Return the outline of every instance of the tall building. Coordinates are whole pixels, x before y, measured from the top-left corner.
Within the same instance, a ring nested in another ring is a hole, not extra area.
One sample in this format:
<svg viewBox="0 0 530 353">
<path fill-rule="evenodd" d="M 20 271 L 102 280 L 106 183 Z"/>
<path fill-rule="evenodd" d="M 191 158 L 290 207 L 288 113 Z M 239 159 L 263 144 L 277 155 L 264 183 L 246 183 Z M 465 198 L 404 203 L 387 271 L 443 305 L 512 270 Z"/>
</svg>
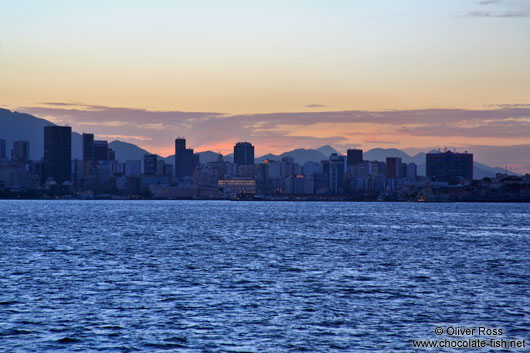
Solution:
<svg viewBox="0 0 530 353">
<path fill-rule="evenodd" d="M 93 142 L 93 146 L 94 160 L 97 161 L 102 161 L 109 160 L 109 153 L 108 142 L 105 140 L 94 140 Z"/>
<path fill-rule="evenodd" d="M 401 158 L 397 157 L 387 157 L 386 160 L 386 177 L 389 178 L 399 178 L 402 176 L 401 173 Z"/>
<path fill-rule="evenodd" d="M 234 147 L 234 162 L 238 167 L 242 165 L 254 165 L 254 147 L 251 143 L 247 142 L 238 142 Z"/>
<path fill-rule="evenodd" d="M 54 178 L 57 183 L 60 184 L 66 181 L 71 181 L 72 177 L 71 150 L 72 150 L 71 137 L 71 127 L 65 126 L 46 126 L 44 129 L 44 159 L 43 157 L 44 167 L 43 180 L 45 181 L 50 177 Z"/>
<path fill-rule="evenodd" d="M 353 166 L 358 164 L 362 162 L 363 160 L 363 151 L 359 149 L 348 149 L 347 152 L 347 166 Z"/>
<path fill-rule="evenodd" d="M 407 166 L 406 170 L 406 174 L 405 174 L 408 181 L 415 182 L 417 178 L 417 165 L 414 163 L 408 163 Z"/>
<path fill-rule="evenodd" d="M 193 149 L 186 149 L 186 140 L 183 138 L 176 138 L 175 141 L 175 175 L 180 181 L 184 178 L 193 176 L 194 170 L 194 156 Z"/>
<path fill-rule="evenodd" d="M 94 134 L 91 134 L 83 133 L 82 137 L 83 141 L 83 160 L 86 161 L 94 161 Z"/>
<path fill-rule="evenodd" d="M 329 190 L 331 194 L 342 194 L 344 191 L 344 180 L 345 160 L 344 156 L 340 156 L 335 153 L 332 153 L 329 159 L 330 160 L 322 161 L 323 171 L 328 177 L 329 181 Z"/>
<path fill-rule="evenodd" d="M 156 154 L 147 154 L 145 155 L 144 156 L 144 174 L 147 175 L 156 175 L 157 169 L 157 160 L 158 158 Z"/>
<path fill-rule="evenodd" d="M 30 160 L 29 155 L 29 146 L 30 142 L 28 141 L 14 141 L 13 146 L 13 148 L 11 152 L 11 157 L 12 161 L 20 162 L 21 163 L 25 163 L 29 161 Z"/>
<path fill-rule="evenodd" d="M 0 139 L 0 159 L 6 158 L 6 140 L 4 139 Z"/>
<path fill-rule="evenodd" d="M 449 151 L 444 152 L 428 153 L 426 156 L 426 176 L 433 181 L 437 181 L 450 182 L 460 178 L 468 180 L 473 180 L 473 154 L 467 153 L 456 153 Z"/>
</svg>

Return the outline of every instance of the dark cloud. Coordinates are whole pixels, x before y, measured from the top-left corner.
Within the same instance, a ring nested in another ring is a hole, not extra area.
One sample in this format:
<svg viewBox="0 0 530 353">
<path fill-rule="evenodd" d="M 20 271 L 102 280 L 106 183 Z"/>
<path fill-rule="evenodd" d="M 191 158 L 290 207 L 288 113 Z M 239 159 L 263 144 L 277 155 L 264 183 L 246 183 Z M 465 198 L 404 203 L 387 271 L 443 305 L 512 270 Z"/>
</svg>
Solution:
<svg viewBox="0 0 530 353">
<path fill-rule="evenodd" d="M 488 5 L 502 2 L 504 0 L 482 0 L 484 1 L 479 1 L 478 4 L 483 5 Z"/>
</svg>

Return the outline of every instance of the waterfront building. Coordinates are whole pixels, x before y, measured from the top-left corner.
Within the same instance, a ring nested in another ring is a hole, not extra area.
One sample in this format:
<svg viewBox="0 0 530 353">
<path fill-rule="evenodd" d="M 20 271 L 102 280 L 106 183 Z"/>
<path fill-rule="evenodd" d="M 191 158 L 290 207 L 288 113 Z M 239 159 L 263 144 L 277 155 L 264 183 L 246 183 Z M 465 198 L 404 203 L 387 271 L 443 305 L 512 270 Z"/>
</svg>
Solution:
<svg viewBox="0 0 530 353">
<path fill-rule="evenodd" d="M 354 166 L 362 162 L 363 160 L 363 151 L 360 149 L 348 149 L 347 152 L 347 166 Z"/>
<path fill-rule="evenodd" d="M 72 162 L 71 153 L 72 149 L 71 138 L 71 127 L 67 126 L 46 126 L 44 129 L 44 156 L 43 160 L 44 164 L 43 183 L 47 181 L 49 178 L 53 178 L 57 184 L 61 184 L 72 179 Z"/>
<path fill-rule="evenodd" d="M 402 176 L 401 171 L 402 173 L 401 166 L 401 158 L 397 157 L 387 157 L 386 160 L 386 177 L 390 179 L 400 178 Z"/>
<path fill-rule="evenodd" d="M 186 149 L 186 140 L 183 138 L 176 138 L 175 141 L 175 177 L 182 181 L 186 177 L 192 177 L 194 173 L 194 162 L 195 164 L 193 149 Z"/>
<path fill-rule="evenodd" d="M 158 158 L 156 154 L 146 154 L 143 159 L 144 163 L 144 175 L 156 175 Z"/>
<path fill-rule="evenodd" d="M 344 156 L 340 156 L 336 153 L 332 153 L 328 161 L 322 161 L 324 173 L 328 176 L 329 180 L 329 192 L 334 195 L 338 194 L 342 194 L 344 190 L 344 174 L 345 160 Z"/>
<path fill-rule="evenodd" d="M 428 153 L 426 156 L 426 175 L 430 180 L 435 181 L 456 182 L 460 178 L 467 180 L 473 180 L 473 154 L 465 152 L 466 153 L 457 153 L 449 151 L 441 152 Z"/>
<path fill-rule="evenodd" d="M 417 178 L 417 165 L 414 163 L 408 163 L 406 167 L 406 177 L 407 181 L 412 182 L 416 182 Z"/>
<path fill-rule="evenodd" d="M 30 145 L 30 141 L 14 141 L 13 146 L 11 153 L 11 159 L 13 162 L 17 162 L 23 164 L 29 162 L 30 158 L 30 151 L 29 147 Z"/>
<path fill-rule="evenodd" d="M 304 163 L 302 173 L 307 177 L 311 177 L 315 174 L 318 173 L 322 173 L 322 165 L 317 162 L 309 161 Z"/>
<path fill-rule="evenodd" d="M 238 142 L 234 147 L 234 162 L 238 168 L 242 165 L 254 165 L 254 147 L 251 143 L 247 142 Z"/>
<path fill-rule="evenodd" d="M 83 133 L 82 137 L 83 143 L 83 160 L 86 161 L 94 161 L 94 134 L 88 133 Z"/>
<path fill-rule="evenodd" d="M 125 175 L 128 176 L 139 176 L 141 173 L 141 161 L 137 160 L 130 160 L 125 162 L 124 171 Z"/>
<path fill-rule="evenodd" d="M 0 139 L 0 160 L 5 159 L 6 157 L 6 140 L 4 139 Z"/>
<path fill-rule="evenodd" d="M 256 180 L 250 178 L 240 177 L 233 177 L 231 178 L 227 178 L 218 180 L 218 188 L 222 189 L 225 195 L 244 194 L 256 194 Z"/>
</svg>

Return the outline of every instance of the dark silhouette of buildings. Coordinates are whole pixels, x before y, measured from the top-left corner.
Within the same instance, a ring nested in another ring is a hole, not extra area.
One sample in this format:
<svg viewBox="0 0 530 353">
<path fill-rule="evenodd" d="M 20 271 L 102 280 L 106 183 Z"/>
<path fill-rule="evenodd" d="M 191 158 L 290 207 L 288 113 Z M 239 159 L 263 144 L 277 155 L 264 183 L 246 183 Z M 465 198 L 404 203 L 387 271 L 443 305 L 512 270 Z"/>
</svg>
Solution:
<svg viewBox="0 0 530 353">
<path fill-rule="evenodd" d="M 247 142 L 238 142 L 234 147 L 234 162 L 238 167 L 244 165 L 254 165 L 254 147 L 251 143 Z"/>
<path fill-rule="evenodd" d="M 156 175 L 157 173 L 157 163 L 158 159 L 156 154 L 147 154 L 145 155 L 144 156 L 144 174 L 147 175 Z"/>
<path fill-rule="evenodd" d="M 17 162 L 21 163 L 25 163 L 29 162 L 30 158 L 29 153 L 29 146 L 30 142 L 28 141 L 14 141 L 13 146 L 11 153 L 11 160 Z"/>
<path fill-rule="evenodd" d="M 386 160 L 386 177 L 389 178 L 400 178 L 400 177 L 404 176 L 401 165 L 401 158 L 397 157 L 387 157 Z"/>
<path fill-rule="evenodd" d="M 175 141 L 175 175 L 180 181 L 184 178 L 193 176 L 194 170 L 194 156 L 193 149 L 186 149 L 186 140 L 183 138 L 176 138 Z"/>
<path fill-rule="evenodd" d="M 354 166 L 362 162 L 363 160 L 363 151 L 359 149 L 348 149 L 347 152 L 347 166 Z"/>
<path fill-rule="evenodd" d="M 43 180 L 47 181 L 49 177 L 54 179 L 56 183 L 60 184 L 66 181 L 71 181 L 72 170 L 71 161 L 71 152 L 72 148 L 71 139 L 71 127 L 65 126 L 46 126 L 44 129 L 44 167 Z"/>
<path fill-rule="evenodd" d="M 6 140 L 4 139 L 0 139 L 0 159 L 6 158 Z"/>
<path fill-rule="evenodd" d="M 91 134 L 83 133 L 82 137 L 83 141 L 83 160 L 86 161 L 94 161 L 94 134 Z"/>
<path fill-rule="evenodd" d="M 453 182 L 460 178 L 467 180 L 473 180 L 473 154 L 467 153 L 457 153 L 449 151 L 444 152 L 428 153 L 426 156 L 426 176 L 433 181 Z"/>
<path fill-rule="evenodd" d="M 109 160 L 109 153 L 108 142 L 105 140 L 95 140 L 93 143 L 94 156 L 94 160 L 97 161 L 102 161 Z"/>
</svg>

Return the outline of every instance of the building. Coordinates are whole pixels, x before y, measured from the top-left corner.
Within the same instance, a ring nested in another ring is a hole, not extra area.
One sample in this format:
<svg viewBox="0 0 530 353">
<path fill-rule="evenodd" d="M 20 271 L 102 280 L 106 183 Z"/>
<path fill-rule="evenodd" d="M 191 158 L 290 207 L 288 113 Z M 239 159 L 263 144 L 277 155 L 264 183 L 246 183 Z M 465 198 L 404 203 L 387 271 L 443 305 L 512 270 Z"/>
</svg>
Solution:
<svg viewBox="0 0 530 353">
<path fill-rule="evenodd" d="M 463 153 L 459 153 L 448 151 L 442 152 L 428 153 L 426 156 L 426 177 L 433 181 L 454 182 L 461 178 L 467 180 L 473 180 L 473 154 L 467 153 L 467 151 Z"/>
<path fill-rule="evenodd" d="M 124 171 L 125 175 L 128 176 L 139 176 L 141 173 L 141 161 L 137 160 L 130 160 L 125 162 Z"/>
<path fill-rule="evenodd" d="M 256 181 L 250 178 L 236 177 L 232 177 L 234 178 L 222 179 L 218 180 L 218 188 L 222 189 L 225 195 L 242 194 L 256 194 Z"/>
<path fill-rule="evenodd" d="M 24 163 L 24 164 L 30 161 L 29 148 L 30 142 L 28 141 L 14 141 L 13 146 L 11 153 L 11 160 L 15 162 Z"/>
<path fill-rule="evenodd" d="M 407 181 L 414 182 L 417 180 L 417 165 L 414 163 L 408 163 L 406 167 L 406 175 Z"/>
<path fill-rule="evenodd" d="M 145 155 L 144 156 L 144 175 L 156 175 L 157 169 L 158 159 L 156 154 L 147 154 Z"/>
<path fill-rule="evenodd" d="M 234 162 L 238 168 L 242 165 L 254 165 L 254 146 L 248 142 L 238 142 L 234 147 Z"/>
<path fill-rule="evenodd" d="M 400 178 L 402 176 L 401 173 L 401 162 L 402 162 L 401 158 L 397 157 L 387 157 L 386 160 L 386 177 L 390 179 L 396 178 Z"/>
<path fill-rule="evenodd" d="M 4 139 L 0 139 L 0 159 L 2 159 L 6 158 L 6 140 Z"/>
<path fill-rule="evenodd" d="M 323 169 L 324 173 L 328 176 L 329 182 L 329 192 L 332 194 L 342 194 L 344 191 L 344 182 L 345 160 L 344 156 L 340 156 L 336 153 L 332 153 L 328 161 L 322 161 Z"/>
<path fill-rule="evenodd" d="M 71 150 L 72 150 L 71 137 L 72 132 L 71 127 L 65 126 L 46 126 L 44 129 L 44 156 L 43 160 L 44 164 L 43 178 L 43 182 L 47 182 L 48 178 L 53 178 L 57 184 L 61 184 L 66 181 L 71 181 L 72 177 Z"/>
<path fill-rule="evenodd" d="M 95 161 L 102 161 L 109 160 L 109 153 L 108 142 L 105 140 L 94 140 L 93 143 L 93 157 Z"/>
<path fill-rule="evenodd" d="M 363 160 L 363 151 L 359 149 L 348 149 L 347 152 L 347 166 L 353 166 L 358 164 L 362 162 Z"/>
<path fill-rule="evenodd" d="M 83 133 L 82 137 L 83 143 L 83 160 L 86 161 L 94 161 L 94 134 L 91 134 Z"/>
<path fill-rule="evenodd" d="M 194 173 L 194 156 L 193 149 L 186 149 L 186 140 L 183 138 L 176 138 L 175 141 L 175 177 L 181 180 L 187 177 L 192 177 Z"/>
</svg>

